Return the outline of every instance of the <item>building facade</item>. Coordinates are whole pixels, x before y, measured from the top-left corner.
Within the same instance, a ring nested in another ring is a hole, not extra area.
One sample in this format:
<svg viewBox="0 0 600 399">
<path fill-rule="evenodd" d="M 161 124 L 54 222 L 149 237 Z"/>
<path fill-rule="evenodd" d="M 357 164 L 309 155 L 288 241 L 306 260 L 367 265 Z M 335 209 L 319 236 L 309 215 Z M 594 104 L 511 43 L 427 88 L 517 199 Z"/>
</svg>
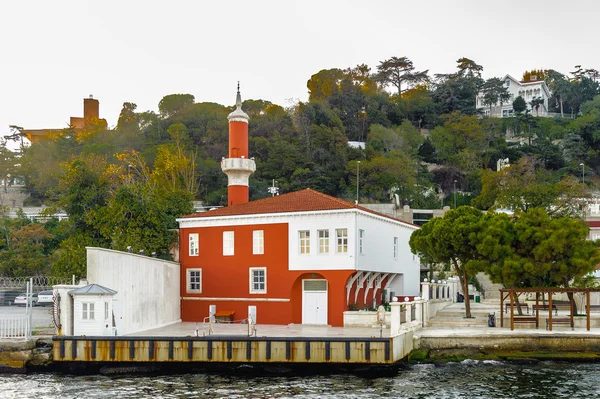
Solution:
<svg viewBox="0 0 600 399">
<path fill-rule="evenodd" d="M 180 219 L 180 244 L 182 315 L 182 321 L 203 321 L 210 316 L 210 307 L 214 304 L 216 311 L 234 312 L 232 319 L 240 321 L 248 317 L 249 313 L 255 313 L 254 322 L 262 324 L 327 324 L 335 326 L 343 326 L 343 312 L 352 305 L 359 308 L 375 306 L 388 300 L 391 292 L 398 296 L 413 296 L 419 294 L 420 261 L 410 251 L 408 243 L 410 236 L 418 227 L 393 218 L 306 188 L 300 191 L 188 216 Z"/>
<path fill-rule="evenodd" d="M 532 75 L 532 81 L 526 82 L 522 82 L 507 74 L 502 80 L 510 96 L 509 100 L 504 103 L 497 103 L 492 105 L 491 110 L 489 104 L 484 103 L 483 93 L 481 92 L 477 95 L 476 102 L 476 108 L 481 111 L 483 115 L 494 117 L 509 117 L 513 116 L 514 112 L 512 103 L 517 97 L 521 96 L 525 101 L 528 109 L 533 116 L 548 116 L 549 111 L 549 106 L 548 101 L 551 95 L 547 85 L 544 80 L 537 80 Z M 540 99 L 540 104 L 534 109 L 532 109 L 531 103 L 535 98 Z"/>
</svg>

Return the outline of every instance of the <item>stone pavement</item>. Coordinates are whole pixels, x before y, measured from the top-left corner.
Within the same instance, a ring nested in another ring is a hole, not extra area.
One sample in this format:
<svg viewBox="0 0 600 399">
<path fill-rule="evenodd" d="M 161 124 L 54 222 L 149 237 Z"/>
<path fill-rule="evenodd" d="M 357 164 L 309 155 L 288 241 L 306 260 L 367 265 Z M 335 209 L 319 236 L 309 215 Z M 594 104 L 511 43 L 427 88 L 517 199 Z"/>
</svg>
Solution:
<svg viewBox="0 0 600 399">
<path fill-rule="evenodd" d="M 256 336 L 261 337 L 370 337 L 390 337 L 390 329 L 385 329 L 353 327 L 336 327 L 316 325 L 304 325 L 300 324 L 280 325 L 264 325 L 260 324 L 256 326 Z M 164 327 L 126 335 L 131 336 L 195 336 L 197 328 L 199 336 L 209 335 L 209 325 L 204 323 L 182 322 Z M 226 335 L 250 335 L 249 329 L 247 324 L 240 324 L 216 323 L 212 325 L 213 330 L 211 335 L 219 336 Z"/>
<path fill-rule="evenodd" d="M 576 327 L 573 332 L 568 326 L 560 325 L 554 326 L 552 331 L 547 331 L 545 327 L 544 314 L 540 313 L 540 325 L 539 329 L 521 324 L 515 325 L 515 330 L 511 331 L 509 327 L 509 314 L 505 314 L 505 328 L 500 327 L 499 304 L 479 303 L 472 302 L 471 307 L 475 322 L 471 319 L 464 319 L 464 303 L 454 303 L 446 308 L 439 311 L 437 316 L 431 319 L 432 325 L 415 331 L 415 337 L 438 337 L 521 336 L 526 335 L 535 336 L 546 335 L 577 336 L 600 336 L 600 328 L 595 327 L 588 331 L 583 327 Z M 266 325 L 258 324 L 256 328 L 256 336 L 263 337 L 390 337 L 390 329 L 369 328 L 365 327 L 333 327 L 329 326 L 292 324 L 288 325 Z M 219 323 L 213 324 L 213 332 L 209 334 L 210 324 L 190 322 L 183 322 L 159 328 L 127 335 L 130 336 L 195 336 L 197 328 L 199 336 L 210 335 L 220 336 L 225 335 L 245 336 L 250 334 L 247 324 L 235 324 Z M 489 313 L 496 313 L 496 327 L 488 327 L 487 322 Z M 592 314 L 593 320 L 600 326 L 600 314 Z M 568 312 L 560 310 L 558 316 L 565 316 Z M 436 324 L 436 318 L 445 322 Z M 585 324 L 585 316 L 579 322 Z"/>
</svg>

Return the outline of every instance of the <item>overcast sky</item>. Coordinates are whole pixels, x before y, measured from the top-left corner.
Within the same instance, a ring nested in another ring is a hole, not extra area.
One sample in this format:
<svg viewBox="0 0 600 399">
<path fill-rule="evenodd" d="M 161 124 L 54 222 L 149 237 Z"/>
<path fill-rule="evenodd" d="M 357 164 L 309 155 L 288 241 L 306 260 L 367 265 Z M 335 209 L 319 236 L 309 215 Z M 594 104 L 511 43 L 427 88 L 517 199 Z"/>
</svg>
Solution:
<svg viewBox="0 0 600 399">
<path fill-rule="evenodd" d="M 0 1 L 0 135 L 9 134 L 8 125 L 13 124 L 29 129 L 67 127 L 70 116 L 83 116 L 83 98 L 91 94 L 100 101 L 100 115 L 112 126 L 116 125 L 123 102 L 137 103 L 138 111 L 155 110 L 162 96 L 175 93 L 193 93 L 197 102 L 214 102 L 231 106 L 235 101 L 236 82 L 240 80 L 243 99 L 263 99 L 285 106 L 287 99 L 307 100 L 306 80 L 321 69 L 342 68 L 365 63 L 374 70 L 380 61 L 393 56 L 407 56 L 418 70 L 429 69 L 431 74 L 454 72 L 457 58 L 468 57 L 484 67 L 484 78 L 509 74 L 519 79 L 526 69 L 552 68 L 564 73 L 572 71 L 574 65 L 600 69 L 600 0 L 510 0 L 498 1 L 474 0 L 390 0 L 336 1 L 292 0 L 214 1 L 186 0 L 104 0 L 100 1 L 68 0 Z"/>
</svg>

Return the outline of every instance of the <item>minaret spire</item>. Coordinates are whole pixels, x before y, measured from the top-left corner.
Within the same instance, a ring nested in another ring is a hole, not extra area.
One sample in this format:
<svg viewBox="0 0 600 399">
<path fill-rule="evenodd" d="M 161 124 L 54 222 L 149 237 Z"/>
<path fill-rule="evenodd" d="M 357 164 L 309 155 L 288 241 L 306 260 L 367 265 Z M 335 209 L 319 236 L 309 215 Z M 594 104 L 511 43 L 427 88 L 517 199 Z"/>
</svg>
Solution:
<svg viewBox="0 0 600 399">
<path fill-rule="evenodd" d="M 236 109 L 237 108 L 241 109 L 242 102 L 241 100 L 240 87 L 240 83 L 238 80 L 237 87 L 236 105 Z"/>
</svg>

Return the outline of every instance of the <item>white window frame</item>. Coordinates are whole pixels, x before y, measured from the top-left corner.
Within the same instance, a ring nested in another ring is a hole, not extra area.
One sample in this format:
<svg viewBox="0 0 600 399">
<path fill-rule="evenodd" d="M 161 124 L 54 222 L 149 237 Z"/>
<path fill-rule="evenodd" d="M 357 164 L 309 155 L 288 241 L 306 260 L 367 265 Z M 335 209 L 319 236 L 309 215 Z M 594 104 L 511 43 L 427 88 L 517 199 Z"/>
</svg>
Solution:
<svg viewBox="0 0 600 399">
<path fill-rule="evenodd" d="M 223 256 L 233 256 L 234 254 L 234 242 L 235 240 L 234 235 L 234 231 L 223 231 Z"/>
<path fill-rule="evenodd" d="M 95 306 L 94 302 L 82 302 L 82 320 L 95 320 Z"/>
<path fill-rule="evenodd" d="M 364 250 L 364 244 L 365 232 L 363 229 L 359 229 L 359 254 L 364 255 L 365 251 Z"/>
<path fill-rule="evenodd" d="M 188 241 L 189 243 L 189 256 L 199 256 L 199 234 L 197 233 L 191 233 L 190 232 Z"/>
<path fill-rule="evenodd" d="M 186 271 L 186 292 L 189 293 L 198 293 L 196 294 L 202 293 L 202 268 L 187 268 Z M 199 288 L 193 288 L 193 284 L 197 284 Z M 198 275 L 192 275 L 197 274 Z"/>
<path fill-rule="evenodd" d="M 342 229 L 336 229 L 336 252 L 339 253 L 347 253 L 348 251 L 348 231 L 347 227 Z"/>
<path fill-rule="evenodd" d="M 327 229 L 323 230 L 318 230 L 318 238 L 319 244 L 318 253 L 321 254 L 325 254 L 329 253 L 329 231 L 330 230 Z"/>
<path fill-rule="evenodd" d="M 267 294 L 267 267 L 250 267 L 249 270 L 249 290 L 250 294 Z M 260 279 L 260 275 L 255 275 L 255 272 L 262 272 L 264 277 L 264 282 L 256 281 L 255 278 Z M 255 288 L 255 284 L 262 285 L 262 288 Z"/>
<path fill-rule="evenodd" d="M 310 254 L 310 230 L 300 230 L 298 235 L 299 239 L 299 253 L 303 255 L 307 255 Z"/>
<path fill-rule="evenodd" d="M 253 254 L 264 254 L 264 230 L 253 230 Z"/>
<path fill-rule="evenodd" d="M 398 237 L 393 237 L 393 255 L 394 259 L 398 259 Z"/>
<path fill-rule="evenodd" d="M 104 320 L 108 320 L 109 318 L 109 302 L 104 302 Z"/>
</svg>

